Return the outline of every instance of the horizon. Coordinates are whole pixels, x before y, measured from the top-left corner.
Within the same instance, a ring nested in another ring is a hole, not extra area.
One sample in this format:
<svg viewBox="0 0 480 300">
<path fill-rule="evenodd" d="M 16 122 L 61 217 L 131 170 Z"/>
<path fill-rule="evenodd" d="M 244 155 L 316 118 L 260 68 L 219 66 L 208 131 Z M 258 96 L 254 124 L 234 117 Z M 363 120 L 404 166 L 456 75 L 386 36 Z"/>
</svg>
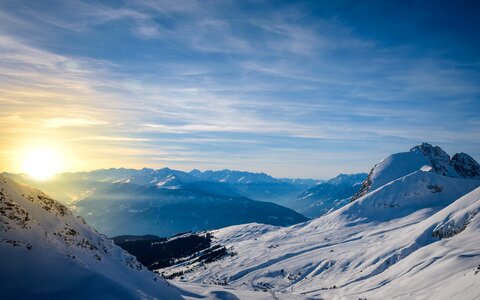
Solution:
<svg viewBox="0 0 480 300">
<path fill-rule="evenodd" d="M 277 178 L 304 178 L 327 179 L 342 173 L 368 172 L 374 164 L 390 154 L 405 151 L 425 141 L 442 148 L 450 155 L 461 151 L 480 161 L 480 47 L 477 30 L 480 20 L 476 15 L 479 5 L 473 2 L 451 3 L 432 1 L 408 1 L 400 3 L 341 1 L 333 3 L 319 3 L 312 1 L 218 2 L 178 1 L 52 1 L 45 3 L 22 1 L 0 2 L 0 106 L 0 171 L 17 173 L 25 171 L 26 161 L 37 169 L 57 163 L 56 170 L 61 173 L 114 168 L 158 168 L 215 170 L 230 169 L 269 174 Z M 45 156 L 52 158 L 41 163 L 35 161 Z"/>
<path fill-rule="evenodd" d="M 347 173 L 343 172 L 339 172 L 332 176 L 328 177 L 288 177 L 276 176 L 267 172 L 260 171 L 256 172 L 244 169 L 231 169 L 227 168 L 221 169 L 204 169 L 194 168 L 190 169 L 182 168 L 176 169 L 168 166 L 164 166 L 159 168 L 148 167 L 144 166 L 146 167 L 134 168 L 119 167 L 101 168 L 88 170 L 72 171 L 68 171 L 52 174 L 52 178 L 64 174 L 86 173 L 98 171 L 119 170 L 131 170 L 140 171 L 146 169 L 156 171 L 166 169 L 188 173 L 195 171 L 204 172 L 218 172 L 225 171 L 240 172 L 256 174 L 266 175 L 276 179 L 306 180 L 326 180 L 333 179 L 339 176 L 344 175 L 370 174 L 368 170 L 357 172 Z M 21 172 L 19 173 L 9 172 L 8 171 L 3 173 L 10 173 L 30 177 L 35 180 L 31 175 Z M 387 157 L 384 157 L 372 166 L 372 169 L 377 164 L 383 161 Z M 414 146 L 419 146 L 425 143 L 435 147 L 438 145 L 433 145 L 424 141 L 423 143 Z M 458 152 L 452 155 L 447 152 L 447 154 L 451 157 L 456 154 L 465 153 L 463 152 Z M 402 153 L 400 152 L 396 152 L 390 154 Z M 401 152 L 407 152 L 406 150 Z M 468 153 L 465 154 L 469 155 Z"/>
<path fill-rule="evenodd" d="M 103 168 L 88 170 L 70 172 L 72 171 L 67 171 L 53 174 L 52 179 L 57 176 L 65 174 L 88 173 L 98 171 L 121 170 L 129 170 L 140 171 L 146 169 L 156 171 L 167 169 L 175 171 L 179 171 L 187 173 L 190 173 L 194 171 L 207 172 L 216 172 L 227 171 L 236 172 L 257 174 L 266 175 L 276 179 L 304 180 L 325 180 L 332 179 L 338 176 L 343 175 L 347 175 L 368 174 L 368 172 L 348 173 L 339 173 L 332 177 L 321 178 L 307 177 L 301 177 L 303 178 L 295 177 L 278 177 L 268 173 L 264 172 L 252 172 L 247 170 L 231 169 L 200 169 L 196 168 L 192 169 L 176 169 L 165 166 L 166 167 L 156 168 L 145 167 L 141 168 L 129 168 L 119 167 Z M 31 175 L 22 172 L 18 173 L 10 172 L 6 171 L 2 173 L 20 175 L 24 176 L 31 177 Z M 45 180 L 37 180 L 40 181 L 47 181 L 51 179 L 49 178 Z"/>
</svg>

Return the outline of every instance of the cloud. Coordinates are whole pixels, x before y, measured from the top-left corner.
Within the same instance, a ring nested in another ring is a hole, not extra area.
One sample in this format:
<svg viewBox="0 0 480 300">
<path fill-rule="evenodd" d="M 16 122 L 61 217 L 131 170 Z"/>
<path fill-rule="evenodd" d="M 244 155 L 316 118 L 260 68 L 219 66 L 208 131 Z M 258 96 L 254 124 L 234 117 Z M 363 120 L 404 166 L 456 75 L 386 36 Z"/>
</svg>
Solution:
<svg viewBox="0 0 480 300">
<path fill-rule="evenodd" d="M 70 140 L 75 141 L 86 141 L 105 142 L 146 142 L 151 141 L 151 139 L 145 138 L 126 137 L 112 136 L 86 136 L 88 137 L 83 137 L 73 138 Z"/>
<path fill-rule="evenodd" d="M 477 68 L 457 67 L 459 63 L 440 54 L 424 55 L 412 45 L 387 46 L 373 37 L 360 37 L 354 28 L 337 18 L 312 17 L 307 9 L 300 4 L 273 7 L 268 1 L 251 11 L 231 1 L 159 1 L 137 0 L 118 4 L 77 1 L 60 2 L 57 11 L 27 3 L 14 9 L 5 5 L 0 13 L 0 106 L 1 135 L 13 146 L 36 135 L 60 139 L 84 156 L 100 153 L 89 161 L 111 163 L 114 157 L 122 157 L 122 163 L 136 165 L 155 163 L 164 160 L 189 163 L 193 168 L 195 162 L 218 166 L 249 160 L 251 167 L 262 160 L 266 167 L 280 171 L 279 165 L 290 159 L 314 172 L 310 165 L 316 159 L 326 162 L 317 152 L 336 153 L 324 148 L 336 144 L 338 152 L 347 146 L 352 152 L 343 165 L 368 168 L 371 161 L 360 162 L 352 158 L 361 154 L 371 158 L 380 151 L 378 143 L 409 148 L 410 144 L 431 138 L 438 142 L 472 146 L 480 130 L 476 112 L 479 107 L 480 85 Z M 130 155 L 123 161 L 122 146 Z M 163 149 L 160 155 L 154 155 L 155 149 Z M 175 151 L 164 147 L 178 147 Z"/>
<path fill-rule="evenodd" d="M 78 126 L 82 127 L 83 126 L 104 125 L 108 123 L 106 122 L 97 120 L 93 120 L 77 118 L 51 118 L 46 120 L 45 125 L 46 127 L 51 128 L 58 128 L 65 127 Z"/>
</svg>

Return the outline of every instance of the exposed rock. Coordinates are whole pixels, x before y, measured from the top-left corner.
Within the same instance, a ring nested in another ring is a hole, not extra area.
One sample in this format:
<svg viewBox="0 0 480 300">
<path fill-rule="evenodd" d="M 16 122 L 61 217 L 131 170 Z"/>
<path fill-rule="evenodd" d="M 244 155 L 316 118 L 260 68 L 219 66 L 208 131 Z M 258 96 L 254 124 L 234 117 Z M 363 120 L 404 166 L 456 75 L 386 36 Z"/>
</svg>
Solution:
<svg viewBox="0 0 480 300">
<path fill-rule="evenodd" d="M 455 154 L 450 160 L 450 157 L 444 150 L 437 146 L 434 146 L 428 143 L 423 143 L 410 149 L 410 153 L 418 153 L 425 157 L 427 165 L 422 166 L 420 170 L 425 171 L 433 172 L 444 176 L 457 178 L 480 179 L 480 166 L 470 155 L 463 153 Z M 366 178 L 358 192 L 351 198 L 351 202 L 362 197 L 371 191 L 374 184 L 374 176 L 376 184 L 378 180 L 378 175 L 375 175 L 378 169 L 382 169 L 383 161 L 374 166 L 374 167 L 370 172 L 368 177 Z M 406 161 L 397 161 L 395 163 L 398 169 L 402 169 Z M 436 193 L 441 192 L 441 188 L 435 187 L 429 187 L 432 192 Z M 405 172 L 405 176 L 409 173 Z"/>
<path fill-rule="evenodd" d="M 375 168 L 376 167 L 372 168 L 367 177 L 362 184 L 359 191 L 353 196 L 352 195 L 351 202 L 352 202 L 368 193 L 372 183 L 372 178 Z"/>
<path fill-rule="evenodd" d="M 458 177 L 458 174 L 450 164 L 450 157 L 444 150 L 437 146 L 434 146 L 428 143 L 422 143 L 422 144 L 414 147 L 410 149 L 410 152 L 418 152 L 424 155 L 430 163 L 435 173 L 445 176 L 454 177 Z"/>
<path fill-rule="evenodd" d="M 432 237 L 435 237 L 440 239 L 453 237 L 463 231 L 471 221 L 480 211 L 478 208 L 468 212 L 457 219 L 459 220 L 452 219 L 446 222 L 439 225 L 434 229 L 432 233 Z"/>
<path fill-rule="evenodd" d="M 450 163 L 458 174 L 462 177 L 476 179 L 480 178 L 480 164 L 473 159 L 472 157 L 467 154 L 462 152 L 463 153 L 458 153 L 453 156 Z"/>
</svg>

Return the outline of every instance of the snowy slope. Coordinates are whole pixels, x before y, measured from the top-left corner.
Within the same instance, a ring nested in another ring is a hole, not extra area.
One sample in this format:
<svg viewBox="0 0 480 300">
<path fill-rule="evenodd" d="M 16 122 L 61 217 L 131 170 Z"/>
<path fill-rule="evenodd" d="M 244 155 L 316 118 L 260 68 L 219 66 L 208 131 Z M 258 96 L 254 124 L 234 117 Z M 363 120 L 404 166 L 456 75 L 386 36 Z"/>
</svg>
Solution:
<svg viewBox="0 0 480 300">
<path fill-rule="evenodd" d="M 466 179 L 446 177 L 432 172 L 427 172 L 420 170 L 392 181 L 360 198 L 344 208 L 339 210 L 339 214 L 347 216 L 351 219 L 371 221 L 373 220 L 382 221 L 387 221 L 410 214 L 418 210 L 426 208 L 433 210 L 445 207 L 457 199 L 480 185 L 480 181 L 473 179 Z"/>
<path fill-rule="evenodd" d="M 133 256 L 129 255 L 106 238 L 90 229 L 80 218 L 74 217 L 66 207 L 51 199 L 41 192 L 16 183 L 4 176 L 0 176 L 0 257 L 1 261 L 0 276 L 0 290 L 3 298 L 31 298 L 38 297 L 49 298 L 68 297 L 84 298 L 90 295 L 96 295 L 100 298 L 109 299 L 121 297 L 125 299 L 155 298 L 181 299 L 179 292 L 165 281 L 142 267 Z"/>
<path fill-rule="evenodd" d="M 185 281 L 205 284 L 217 282 L 223 282 L 232 287 L 248 290 L 259 290 L 301 293 L 308 296 L 329 299 L 383 299 L 387 298 L 412 299 L 473 299 L 480 296 L 480 240 L 478 236 L 480 220 L 479 208 L 480 202 L 480 180 L 457 177 L 433 170 L 434 165 L 417 152 L 409 152 L 409 155 L 391 155 L 377 171 L 374 181 L 384 183 L 357 200 L 336 211 L 318 219 L 286 228 L 271 227 L 258 224 L 243 225 L 221 229 L 213 232 L 218 242 L 237 254 L 204 267 L 192 264 L 171 267 L 160 271 L 170 273 L 182 270 Z M 441 163 L 434 166 L 440 170 Z"/>
<path fill-rule="evenodd" d="M 480 275 L 474 275 L 480 263 L 480 240 L 478 234 L 480 219 L 477 213 L 480 203 L 480 187 L 434 215 L 427 209 L 418 211 L 405 217 L 386 222 L 374 222 L 354 224 L 343 214 L 331 214 L 303 225 L 298 225 L 288 228 L 275 228 L 258 225 L 242 225 L 213 232 L 220 242 L 236 252 L 236 256 L 211 264 L 206 269 L 198 267 L 185 275 L 185 280 L 200 283 L 226 282 L 228 286 L 242 289 L 302 293 L 312 297 L 323 297 L 327 299 L 356 299 L 364 297 L 371 299 L 383 299 L 397 296 L 401 299 L 430 299 L 434 294 L 441 299 L 473 299 L 480 296 Z M 439 239 L 436 232 L 448 227 L 447 232 L 455 232 L 454 237 Z M 255 233 L 248 238 L 247 233 L 253 229 Z"/>
<path fill-rule="evenodd" d="M 271 293 L 236 290 L 227 287 L 181 283 L 180 287 L 175 286 L 141 266 L 135 258 L 114 245 L 112 241 L 94 231 L 80 218 L 74 217 L 66 207 L 39 191 L 17 183 L 1 175 L 0 177 L 0 299 L 173 299 L 308 299 L 302 295 L 286 294 L 275 295 Z"/>
<path fill-rule="evenodd" d="M 352 198 L 353 201 L 393 180 L 404 176 L 421 169 L 430 171 L 438 174 L 444 176 L 456 178 L 475 179 L 480 179 L 480 165 L 471 157 L 467 154 L 463 153 L 456 153 L 451 160 L 449 155 L 439 147 L 426 143 L 414 147 L 408 152 L 397 153 L 389 156 L 374 166 L 358 192 Z"/>
</svg>

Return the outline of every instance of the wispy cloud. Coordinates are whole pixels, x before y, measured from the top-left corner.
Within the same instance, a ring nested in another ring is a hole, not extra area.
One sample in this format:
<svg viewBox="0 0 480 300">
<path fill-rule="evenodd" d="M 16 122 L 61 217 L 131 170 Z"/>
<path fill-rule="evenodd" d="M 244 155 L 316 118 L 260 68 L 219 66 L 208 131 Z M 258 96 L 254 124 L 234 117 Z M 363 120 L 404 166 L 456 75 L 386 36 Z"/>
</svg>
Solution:
<svg viewBox="0 0 480 300">
<path fill-rule="evenodd" d="M 312 16 L 304 3 L 283 6 L 264 2 L 251 9 L 231 1 L 160 1 L 138 0 L 115 4 L 74 0 L 58 2 L 55 10 L 47 9 L 40 3 L 25 2 L 21 5 L 0 4 L 0 119 L 3 148 L 8 152 L 33 136 L 59 140 L 89 164 L 89 168 L 110 166 L 116 157 L 123 163 L 137 166 L 172 162 L 184 167 L 208 166 L 225 167 L 247 165 L 287 176 L 294 165 L 303 166 L 307 175 L 332 173 L 333 168 L 322 155 L 335 156 L 340 171 L 366 169 L 385 152 L 378 145 L 386 143 L 401 150 L 426 139 L 445 145 L 466 145 L 466 149 L 451 149 L 461 151 L 474 150 L 473 155 L 480 155 L 477 148 L 480 129 L 478 118 L 480 87 L 479 68 L 463 67 L 464 63 L 443 54 L 442 49 L 426 54 L 413 45 L 387 45 L 381 40 L 359 35 L 354 27 L 338 17 Z M 350 149 L 348 155 L 338 150 Z"/>
<path fill-rule="evenodd" d="M 105 142 L 146 142 L 151 141 L 151 139 L 145 138 L 126 137 L 114 136 L 87 136 L 85 137 L 81 137 L 73 138 L 70 140 L 75 141 L 86 141 Z"/>
<path fill-rule="evenodd" d="M 101 121 L 97 120 L 93 120 L 77 118 L 51 118 L 47 120 L 46 121 L 45 126 L 51 128 L 57 128 L 75 126 L 85 126 L 100 125 L 104 125 L 108 123 L 106 122 Z"/>
</svg>

